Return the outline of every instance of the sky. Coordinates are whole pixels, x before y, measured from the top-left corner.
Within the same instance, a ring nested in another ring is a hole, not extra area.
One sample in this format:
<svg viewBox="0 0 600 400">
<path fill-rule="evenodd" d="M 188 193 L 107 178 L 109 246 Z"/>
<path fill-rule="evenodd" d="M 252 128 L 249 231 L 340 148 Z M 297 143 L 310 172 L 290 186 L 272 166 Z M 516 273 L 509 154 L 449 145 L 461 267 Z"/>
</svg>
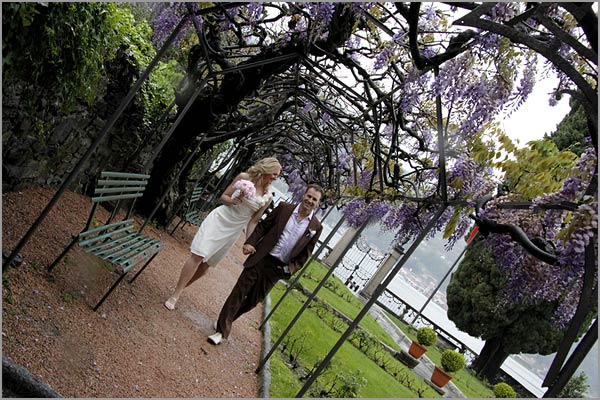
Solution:
<svg viewBox="0 0 600 400">
<path fill-rule="evenodd" d="M 523 146 L 529 141 L 543 138 L 544 134 L 549 134 L 555 130 L 557 125 L 570 110 L 569 101 L 569 96 L 563 96 L 556 106 L 549 106 L 550 93 L 556 85 L 557 79 L 555 75 L 539 80 L 526 102 L 515 112 L 509 117 L 501 121 L 501 125 L 507 134 L 514 140 L 519 140 L 519 147 Z"/>
</svg>

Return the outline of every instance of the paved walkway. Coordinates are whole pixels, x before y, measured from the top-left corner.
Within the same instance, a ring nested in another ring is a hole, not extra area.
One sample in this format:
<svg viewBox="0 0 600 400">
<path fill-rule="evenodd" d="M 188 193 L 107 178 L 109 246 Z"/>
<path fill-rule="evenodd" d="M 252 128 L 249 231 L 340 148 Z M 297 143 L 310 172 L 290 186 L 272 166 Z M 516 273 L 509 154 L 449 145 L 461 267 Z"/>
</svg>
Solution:
<svg viewBox="0 0 600 400">
<path fill-rule="evenodd" d="M 369 311 L 377 321 L 390 335 L 400 346 L 404 350 L 407 352 L 412 340 L 406 336 L 399 327 L 390 320 L 381 307 L 374 303 Z M 434 367 L 434 363 L 423 354 L 418 365 L 411 370 L 422 378 L 427 382 L 430 382 L 431 377 Z M 467 398 L 450 380 L 443 388 L 437 390 L 444 392 L 443 397 L 454 398 Z"/>
</svg>

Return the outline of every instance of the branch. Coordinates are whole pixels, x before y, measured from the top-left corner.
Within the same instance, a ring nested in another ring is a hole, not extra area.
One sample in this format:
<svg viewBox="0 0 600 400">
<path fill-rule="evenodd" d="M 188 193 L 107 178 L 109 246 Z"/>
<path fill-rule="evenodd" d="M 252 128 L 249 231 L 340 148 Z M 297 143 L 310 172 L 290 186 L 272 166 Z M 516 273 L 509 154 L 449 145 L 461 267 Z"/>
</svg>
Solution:
<svg viewBox="0 0 600 400">
<path fill-rule="evenodd" d="M 596 54 L 598 53 L 598 18 L 592 7 L 593 2 L 574 3 L 566 2 L 560 2 L 559 5 L 571 13 L 578 23 L 584 32 L 589 43 Z"/>
<path fill-rule="evenodd" d="M 436 55 L 430 58 L 423 58 L 419 52 L 418 39 L 418 26 L 420 3 L 414 1 L 410 6 L 408 12 L 397 3 L 396 6 L 402 15 L 406 18 L 409 25 L 409 42 L 410 52 L 416 67 L 420 70 L 428 71 L 459 55 L 469 49 L 473 45 L 471 40 L 478 35 L 474 30 L 467 30 L 458 34 L 450 39 L 449 45 L 445 52 Z"/>
<path fill-rule="evenodd" d="M 509 224 L 501 224 L 485 218 L 480 218 L 471 214 L 471 218 L 474 219 L 479 228 L 482 235 L 487 236 L 487 234 L 492 233 L 508 234 L 515 241 L 525 248 L 526 251 L 540 260 L 552 265 L 556 263 L 558 259 L 556 255 L 547 252 L 541 249 L 533 243 L 522 229 L 517 226 Z"/>
<path fill-rule="evenodd" d="M 560 40 L 565 43 L 572 47 L 575 51 L 583 57 L 586 58 L 596 64 L 598 63 L 598 56 L 596 52 L 586 47 L 576 39 L 570 35 L 553 22 L 551 19 L 539 12 L 535 17 L 541 23 Z"/>
<path fill-rule="evenodd" d="M 495 33 L 508 38 L 514 42 L 523 44 L 545 57 L 561 71 L 573 81 L 576 86 L 580 89 L 593 109 L 597 109 L 598 103 L 597 95 L 596 91 L 575 68 L 555 51 L 541 42 L 533 38 L 529 35 L 515 28 L 488 20 L 482 19 L 478 17 L 488 11 L 494 3 L 485 3 L 472 12 L 453 23 L 458 25 L 469 26 Z M 595 117 L 595 126 L 597 132 L 597 114 Z"/>
</svg>

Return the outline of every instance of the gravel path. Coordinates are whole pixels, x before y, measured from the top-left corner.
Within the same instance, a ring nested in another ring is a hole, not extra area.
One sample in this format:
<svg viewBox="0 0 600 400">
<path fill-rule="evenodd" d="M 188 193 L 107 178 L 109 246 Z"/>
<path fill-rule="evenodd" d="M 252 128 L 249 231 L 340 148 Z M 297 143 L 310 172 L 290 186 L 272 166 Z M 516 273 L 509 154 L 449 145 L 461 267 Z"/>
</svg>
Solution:
<svg viewBox="0 0 600 400">
<path fill-rule="evenodd" d="M 243 259 L 240 240 L 219 266 L 213 268 L 182 295 L 176 310 L 168 311 L 161 305 L 174 288 L 180 269 L 189 253 L 189 244 L 197 228 L 188 225 L 171 236 L 165 231 L 147 227 L 144 232 L 161 240 L 163 248 L 153 262 L 140 276 L 133 285 L 123 282 L 96 312 L 91 309 L 116 278 L 96 260 L 75 247 L 50 275 L 44 269 L 83 227 L 91 207 L 90 198 L 67 191 L 23 250 L 24 262 L 16 268 L 10 268 L 4 275 L 2 315 L 2 352 L 64 397 L 255 397 L 259 394 L 259 378 L 254 372 L 262 349 L 262 333 L 257 329 L 262 313 L 262 307 L 256 308 L 236 322 L 229 340 L 218 346 L 211 346 L 206 340 L 223 303 L 241 271 Z M 13 248 L 55 193 L 50 189 L 32 188 L 23 191 L 2 194 L 2 245 L 5 252 Z M 109 215 L 103 210 L 104 219 Z"/>
</svg>

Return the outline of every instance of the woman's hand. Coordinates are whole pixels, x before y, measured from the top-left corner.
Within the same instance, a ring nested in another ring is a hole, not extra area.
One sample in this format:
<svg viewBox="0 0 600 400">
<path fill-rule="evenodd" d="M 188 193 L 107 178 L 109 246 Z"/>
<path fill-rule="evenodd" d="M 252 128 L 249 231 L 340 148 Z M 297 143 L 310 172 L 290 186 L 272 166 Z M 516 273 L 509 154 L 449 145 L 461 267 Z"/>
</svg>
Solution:
<svg viewBox="0 0 600 400">
<path fill-rule="evenodd" d="M 231 203 L 230 201 L 230 205 L 237 205 L 242 203 L 241 195 L 240 197 L 232 198 L 230 196 Z"/>
<path fill-rule="evenodd" d="M 256 250 L 252 245 L 248 244 L 244 244 L 242 250 L 243 254 L 246 255 L 254 254 L 256 251 Z"/>
<path fill-rule="evenodd" d="M 242 198 L 240 197 L 233 197 L 229 195 L 225 194 L 223 194 L 220 199 L 223 204 L 227 206 L 233 206 L 242 203 Z"/>
</svg>

